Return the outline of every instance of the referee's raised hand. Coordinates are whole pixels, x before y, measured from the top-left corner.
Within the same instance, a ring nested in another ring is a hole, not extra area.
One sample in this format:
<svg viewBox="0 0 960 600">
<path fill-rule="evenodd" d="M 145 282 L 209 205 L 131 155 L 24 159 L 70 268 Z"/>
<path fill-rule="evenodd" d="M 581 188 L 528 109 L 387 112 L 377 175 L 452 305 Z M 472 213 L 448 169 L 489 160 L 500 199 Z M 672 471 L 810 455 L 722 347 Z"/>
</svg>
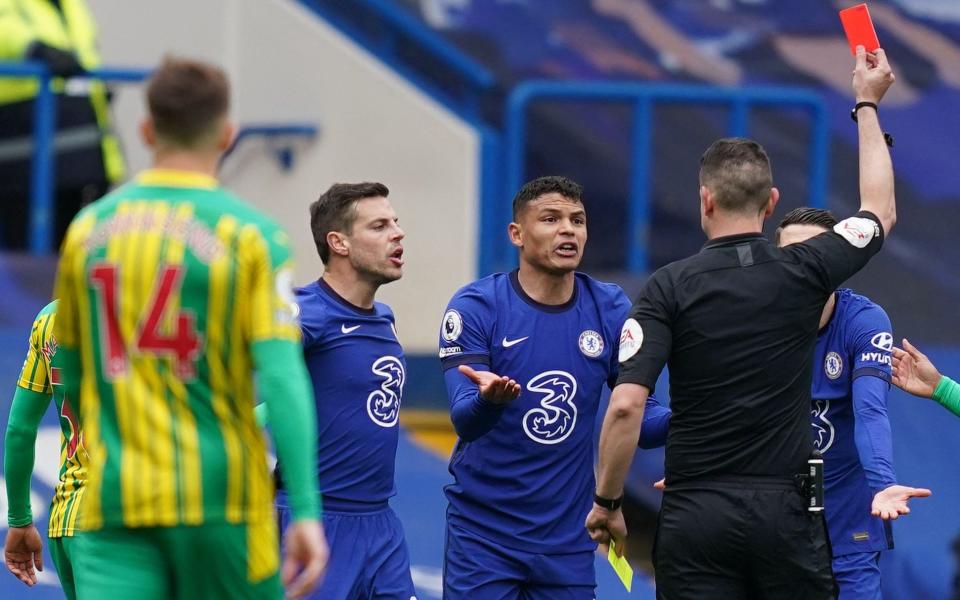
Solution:
<svg viewBox="0 0 960 600">
<path fill-rule="evenodd" d="M 477 371 L 466 365 L 460 365 L 458 370 L 478 386 L 480 396 L 485 400 L 493 404 L 505 404 L 517 398 L 521 390 L 520 385 L 514 380 L 506 376 L 500 376 L 488 371 Z"/>
<path fill-rule="evenodd" d="M 869 102 L 878 103 L 895 80 L 895 76 L 888 61 L 884 50 L 880 48 L 870 53 L 866 52 L 863 46 L 857 46 L 855 67 L 853 73 L 853 87 L 857 102 Z"/>
</svg>

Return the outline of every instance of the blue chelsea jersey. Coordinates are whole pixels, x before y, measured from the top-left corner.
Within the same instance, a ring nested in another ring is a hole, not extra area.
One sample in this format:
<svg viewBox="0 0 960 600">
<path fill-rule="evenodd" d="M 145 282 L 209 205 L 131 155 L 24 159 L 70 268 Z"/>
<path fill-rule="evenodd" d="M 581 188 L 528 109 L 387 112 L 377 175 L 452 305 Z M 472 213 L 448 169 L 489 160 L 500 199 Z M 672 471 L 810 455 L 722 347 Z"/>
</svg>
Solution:
<svg viewBox="0 0 960 600">
<path fill-rule="evenodd" d="M 316 403 L 318 439 L 317 471 L 325 509 L 353 511 L 378 508 L 396 493 L 394 477 L 398 437 L 398 418 L 406 372 L 406 364 L 402 348 L 397 338 L 393 312 L 387 305 L 377 302 L 368 310 L 350 304 L 321 279 L 296 290 L 303 336 L 304 357 L 311 379 Z"/>
<path fill-rule="evenodd" d="M 620 330 L 631 304 L 619 286 L 599 282 L 577 272 L 573 296 L 565 305 L 542 305 L 523 292 L 516 272 L 495 274 L 467 285 L 454 295 L 445 313 L 440 334 L 440 359 L 445 370 L 464 364 L 480 365 L 497 374 L 511 377 L 523 387 L 519 397 L 505 406 L 491 429 L 471 442 L 459 440 L 449 466 L 456 481 L 445 489 L 449 502 L 448 517 L 451 525 L 466 529 L 510 548 L 547 553 L 592 550 L 595 546 L 584 529 L 584 520 L 591 506 L 595 487 L 593 433 L 602 386 L 615 384 L 618 369 L 617 356 Z"/>
<path fill-rule="evenodd" d="M 877 490 L 871 484 L 883 487 L 893 483 L 890 431 L 886 411 L 886 395 L 891 375 L 892 328 L 886 313 L 870 300 L 847 289 L 836 291 L 836 305 L 829 323 L 819 334 L 814 357 L 811 413 L 814 445 L 823 455 L 825 467 L 825 514 L 834 555 L 877 551 L 892 548 L 892 532 L 889 524 L 870 514 L 872 499 Z M 876 379 L 867 382 L 873 387 L 861 391 L 866 398 L 854 399 L 855 381 L 864 375 Z"/>
</svg>

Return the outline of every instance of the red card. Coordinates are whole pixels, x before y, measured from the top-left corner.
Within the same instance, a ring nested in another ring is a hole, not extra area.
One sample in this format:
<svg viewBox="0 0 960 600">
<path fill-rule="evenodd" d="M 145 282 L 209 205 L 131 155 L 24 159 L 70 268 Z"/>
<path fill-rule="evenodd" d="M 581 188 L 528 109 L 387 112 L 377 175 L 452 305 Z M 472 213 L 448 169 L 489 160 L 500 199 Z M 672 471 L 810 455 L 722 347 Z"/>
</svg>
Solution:
<svg viewBox="0 0 960 600">
<path fill-rule="evenodd" d="M 878 39 L 866 3 L 838 11 L 852 54 L 856 55 L 856 46 L 860 45 L 864 46 L 867 52 L 872 52 L 880 47 Z"/>
</svg>

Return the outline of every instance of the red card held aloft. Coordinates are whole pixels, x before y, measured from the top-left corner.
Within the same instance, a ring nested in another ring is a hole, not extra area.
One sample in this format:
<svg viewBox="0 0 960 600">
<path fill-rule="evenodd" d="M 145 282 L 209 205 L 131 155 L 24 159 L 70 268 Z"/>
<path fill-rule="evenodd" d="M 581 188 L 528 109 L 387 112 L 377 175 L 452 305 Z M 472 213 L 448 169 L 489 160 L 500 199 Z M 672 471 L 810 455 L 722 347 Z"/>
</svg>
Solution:
<svg viewBox="0 0 960 600">
<path fill-rule="evenodd" d="M 850 47 L 851 53 L 855 55 L 857 46 L 862 44 L 867 52 L 872 52 L 880 47 L 876 32 L 866 3 L 838 11 Z"/>
</svg>

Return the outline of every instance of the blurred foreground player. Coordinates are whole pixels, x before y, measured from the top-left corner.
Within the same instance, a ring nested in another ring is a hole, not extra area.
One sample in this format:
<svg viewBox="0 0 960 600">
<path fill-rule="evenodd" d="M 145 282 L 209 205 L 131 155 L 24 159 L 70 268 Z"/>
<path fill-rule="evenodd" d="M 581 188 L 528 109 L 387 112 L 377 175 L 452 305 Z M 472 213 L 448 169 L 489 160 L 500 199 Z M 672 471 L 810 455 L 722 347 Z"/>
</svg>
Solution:
<svg viewBox="0 0 960 600">
<path fill-rule="evenodd" d="M 893 467 L 893 447 L 886 398 L 890 386 L 892 334 L 889 318 L 881 307 L 849 289 L 841 288 L 832 293 L 823 309 L 814 355 L 811 415 L 814 447 L 824 456 L 825 515 L 831 544 L 833 572 L 839 588 L 839 600 L 881 600 L 880 552 L 893 548 L 892 529 L 888 520 L 908 511 L 908 498 L 928 496 L 930 491 L 898 485 Z M 782 219 L 775 235 L 780 247 L 803 242 L 836 226 L 837 222 L 830 212 L 822 209 L 802 208 L 790 212 Z"/>
<path fill-rule="evenodd" d="M 318 600 L 407 600 L 416 599 L 402 524 L 388 503 L 396 493 L 394 478 L 399 431 L 398 420 L 407 367 L 390 306 L 374 300 L 379 287 L 402 277 L 404 233 L 388 198 L 389 190 L 380 183 L 334 184 L 310 208 L 312 234 L 325 269 L 322 278 L 297 290 L 305 361 L 311 377 L 317 413 L 318 453 L 308 457 L 315 460 L 324 510 L 323 524 L 331 548 L 331 559 L 325 580 L 310 598 Z M 282 531 L 289 526 L 292 514 L 288 496 L 282 490 L 276 502 Z"/>
<path fill-rule="evenodd" d="M 949 377 L 941 375 L 929 358 L 907 340 L 903 338 L 902 342 L 903 348 L 893 348 L 893 383 L 905 391 L 916 396 L 933 399 L 954 414 L 960 417 L 960 384 Z"/>
<path fill-rule="evenodd" d="M 79 599 L 128 598 L 282 598 L 276 528 L 264 439 L 253 417 L 254 370 L 259 394 L 273 410 L 275 445 L 285 467 L 295 522 L 287 533 L 283 576 L 292 597 L 310 590 L 323 571 L 327 554 L 318 512 L 316 486 L 309 460 L 315 447 L 315 416 L 300 348 L 287 235 L 278 225 L 219 186 L 214 176 L 218 159 L 233 135 L 228 119 L 229 86 L 222 70 L 199 62 L 167 58 L 146 85 L 149 114 L 140 131 L 154 153 L 152 169 L 82 211 L 70 226 L 62 251 L 55 290 L 60 303 L 55 331 L 67 398 L 77 398 L 90 460 L 74 568 Z"/>
<path fill-rule="evenodd" d="M 87 456 L 74 407 L 63 397 L 60 370 L 51 364 L 57 350 L 57 342 L 53 334 L 58 301 L 53 301 L 42 309 L 34 320 L 27 355 L 19 376 L 7 424 L 4 451 L 4 466 L 8 511 L 8 530 L 4 549 L 7 568 L 29 587 L 39 582 L 35 570 L 42 570 L 42 540 L 33 522 L 30 504 L 31 479 L 34 466 L 34 453 L 40 422 L 53 398 L 61 428 L 61 466 L 48 521 L 48 536 L 50 540 L 50 550 L 63 591 L 68 600 L 76 598 L 72 562 L 75 544 L 76 522 L 85 484 Z"/>
<path fill-rule="evenodd" d="M 587 239 L 587 224 L 581 186 L 563 177 L 543 177 L 524 184 L 513 200 L 514 222 L 509 225 L 509 239 L 519 250 L 519 269 L 483 278 L 460 289 L 450 301 L 442 322 L 439 351 L 451 407 L 451 417 L 459 438 L 449 465 L 456 481 L 445 489 L 449 503 L 444 571 L 444 598 L 450 600 L 492 598 L 542 600 L 593 599 L 595 586 L 594 553 L 596 546 L 583 531 L 582 522 L 591 505 L 591 493 L 594 483 L 594 426 L 602 387 L 616 381 L 619 332 L 630 302 L 621 288 L 577 272 Z"/>
<path fill-rule="evenodd" d="M 852 82 L 857 96 L 861 203 L 859 214 L 804 242 L 778 249 L 761 235 L 762 226 L 779 200 L 767 154 L 757 142 L 740 138 L 716 140 L 701 157 L 699 198 L 702 227 L 708 239 L 700 253 L 658 269 L 648 280 L 623 327 L 620 346 L 620 372 L 602 428 L 596 502 L 586 522 L 592 538 L 602 543 L 614 538 L 619 548 L 627 534 L 622 512 L 608 504 L 623 495 L 623 485 L 641 431 L 645 402 L 664 366 L 669 362 L 672 415 L 665 453 L 666 488 L 661 507 L 653 557 L 658 597 L 672 600 L 752 597 L 824 600 L 835 595 L 827 534 L 821 513 L 808 511 L 811 497 L 805 476 L 813 449 L 810 428 L 811 361 L 823 306 L 840 284 L 866 265 L 896 221 L 893 168 L 877 114 L 877 104 L 895 79 L 882 49 L 869 57 L 859 46 Z"/>
</svg>

